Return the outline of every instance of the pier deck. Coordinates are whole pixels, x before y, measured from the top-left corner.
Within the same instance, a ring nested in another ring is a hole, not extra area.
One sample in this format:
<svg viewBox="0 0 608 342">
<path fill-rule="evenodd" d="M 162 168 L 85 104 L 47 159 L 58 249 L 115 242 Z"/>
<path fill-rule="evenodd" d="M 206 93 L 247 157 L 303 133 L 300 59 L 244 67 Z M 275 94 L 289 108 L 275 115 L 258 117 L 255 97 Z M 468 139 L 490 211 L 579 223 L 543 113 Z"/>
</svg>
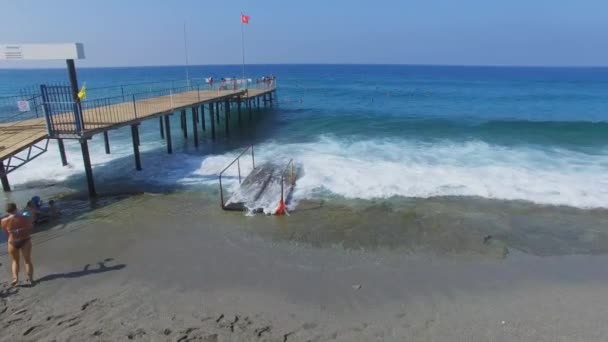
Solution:
<svg viewBox="0 0 608 342">
<path fill-rule="evenodd" d="M 40 118 L 8 123 L 0 124 L 0 160 L 4 160 L 11 156 L 16 154 L 32 145 L 45 139 L 48 137 L 47 130 L 44 119 Z"/>
<path fill-rule="evenodd" d="M 254 100 L 263 97 L 265 103 L 267 95 L 272 100 L 272 93 L 276 91 L 275 86 L 261 89 L 223 90 L 202 90 L 198 89 L 173 93 L 167 95 L 138 99 L 133 94 L 132 101 L 129 95 L 117 103 L 103 103 L 104 99 L 81 102 L 81 130 L 77 130 L 74 113 L 70 111 L 74 103 L 46 103 L 46 107 L 58 106 L 50 110 L 56 113 L 49 116 L 5 123 L 0 123 L 0 177 L 5 191 L 10 190 L 6 176 L 10 172 L 17 167 L 6 167 L 5 161 L 11 162 L 11 158 L 17 159 L 23 164 L 31 159 L 31 148 L 45 139 L 59 139 L 62 160 L 65 165 L 65 153 L 61 139 L 79 139 L 82 143 L 94 135 L 104 133 L 107 145 L 107 131 L 130 125 L 135 131 L 134 139 L 139 139 L 136 126 L 143 121 L 154 118 L 163 117 L 181 111 L 185 125 L 186 109 L 192 108 L 193 121 L 198 107 L 202 109 L 205 104 L 213 104 L 224 103 L 230 106 L 230 102 L 238 102 L 240 113 L 241 103 Z M 215 125 L 210 121 L 213 137 L 215 138 Z M 167 139 L 169 153 L 171 153 L 171 139 Z M 52 128 L 52 136 L 48 135 L 49 122 Z M 25 154 L 27 149 L 27 156 L 16 157 L 19 153 Z M 230 109 L 225 107 L 226 114 L 228 118 Z M 198 147 L 198 138 L 195 134 L 195 142 Z M 219 106 L 214 110 L 218 116 Z M 139 161 L 137 161 L 137 169 L 141 168 Z M 213 105 L 208 110 L 213 113 Z M 43 152 L 47 151 L 45 146 L 44 149 L 39 148 Z M 139 157 L 136 149 L 136 159 Z"/>
</svg>

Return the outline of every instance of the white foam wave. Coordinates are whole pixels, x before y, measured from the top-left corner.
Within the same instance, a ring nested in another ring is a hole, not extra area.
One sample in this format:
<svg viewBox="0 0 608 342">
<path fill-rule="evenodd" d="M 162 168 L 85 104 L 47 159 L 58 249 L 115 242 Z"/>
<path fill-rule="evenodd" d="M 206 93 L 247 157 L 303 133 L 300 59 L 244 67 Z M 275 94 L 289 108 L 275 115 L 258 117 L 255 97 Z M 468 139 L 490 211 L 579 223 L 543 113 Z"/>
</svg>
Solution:
<svg viewBox="0 0 608 342">
<path fill-rule="evenodd" d="M 330 137 L 322 137 L 313 142 L 285 144 L 270 142 L 256 146 L 256 158 L 258 162 L 294 159 L 301 172 L 293 195 L 295 200 L 320 198 L 330 193 L 348 198 L 370 199 L 397 196 L 413 197 L 454 196 L 478 196 L 487 198 L 530 201 L 541 204 L 562 205 L 584 208 L 608 207 L 608 153 L 588 154 L 568 150 L 544 149 L 537 147 L 508 147 L 492 145 L 480 141 L 423 143 L 404 139 L 380 139 L 352 141 Z M 169 155 L 163 152 L 162 142 L 142 144 L 142 152 L 158 150 L 143 156 L 144 171 L 138 172 L 134 170 L 130 139 L 117 140 L 112 147 L 112 155 L 104 155 L 101 137 L 91 143 L 95 177 L 98 182 L 122 180 L 194 186 L 202 184 L 217 186 L 217 173 L 233 159 L 239 151 L 216 155 L 202 156 L 180 153 Z M 67 141 L 68 155 L 71 167 L 61 167 L 55 144 L 49 146 L 50 151 L 10 176 L 12 184 L 48 182 L 61 182 L 75 175 L 84 176 L 79 144 Z M 238 186 L 238 174 L 236 166 L 226 172 L 224 184 L 229 191 Z M 242 176 L 248 174 L 251 169 L 250 159 L 244 158 L 241 167 Z"/>
<path fill-rule="evenodd" d="M 403 140 L 369 140 L 352 142 L 326 137 L 312 143 L 286 144 L 267 143 L 257 147 L 256 154 L 260 159 L 295 158 L 302 171 L 293 195 L 295 199 L 318 198 L 329 192 L 348 198 L 371 199 L 398 196 L 426 198 L 436 196 L 475 196 L 497 199 L 530 201 L 541 204 L 564 205 L 583 208 L 608 207 L 608 155 L 591 155 L 565 150 L 546 150 L 530 147 L 507 148 L 476 141 L 461 143 L 425 143 Z"/>
</svg>

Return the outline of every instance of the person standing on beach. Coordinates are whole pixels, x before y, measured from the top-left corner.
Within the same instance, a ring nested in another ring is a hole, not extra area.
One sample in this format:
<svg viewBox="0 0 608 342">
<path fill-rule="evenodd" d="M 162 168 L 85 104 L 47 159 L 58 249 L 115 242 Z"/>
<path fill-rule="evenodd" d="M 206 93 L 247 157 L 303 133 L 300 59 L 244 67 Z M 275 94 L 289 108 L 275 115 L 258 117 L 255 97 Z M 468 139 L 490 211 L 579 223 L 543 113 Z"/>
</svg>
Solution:
<svg viewBox="0 0 608 342">
<path fill-rule="evenodd" d="M 27 277 L 27 281 L 29 285 L 33 285 L 33 274 L 34 270 L 31 258 L 31 254 L 32 246 L 30 234 L 33 224 L 33 217 L 29 217 L 18 214 L 16 203 L 7 203 L 6 208 L 7 216 L 1 220 L 0 224 L 8 236 L 8 253 L 12 260 L 12 274 L 13 276 L 11 284 L 13 286 L 17 285 L 20 265 L 20 252 L 24 259 Z"/>
</svg>

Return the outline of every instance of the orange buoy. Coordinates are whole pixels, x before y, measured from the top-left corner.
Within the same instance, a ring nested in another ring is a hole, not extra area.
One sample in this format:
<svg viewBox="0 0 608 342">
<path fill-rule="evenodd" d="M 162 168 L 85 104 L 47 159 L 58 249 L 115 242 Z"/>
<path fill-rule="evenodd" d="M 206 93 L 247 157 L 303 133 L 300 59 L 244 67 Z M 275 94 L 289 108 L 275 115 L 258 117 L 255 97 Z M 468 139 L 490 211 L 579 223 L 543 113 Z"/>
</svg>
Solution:
<svg viewBox="0 0 608 342">
<path fill-rule="evenodd" d="M 276 211 L 275 210 L 275 215 L 284 215 L 285 213 L 285 204 L 283 200 L 281 199 L 278 207 Z"/>
</svg>

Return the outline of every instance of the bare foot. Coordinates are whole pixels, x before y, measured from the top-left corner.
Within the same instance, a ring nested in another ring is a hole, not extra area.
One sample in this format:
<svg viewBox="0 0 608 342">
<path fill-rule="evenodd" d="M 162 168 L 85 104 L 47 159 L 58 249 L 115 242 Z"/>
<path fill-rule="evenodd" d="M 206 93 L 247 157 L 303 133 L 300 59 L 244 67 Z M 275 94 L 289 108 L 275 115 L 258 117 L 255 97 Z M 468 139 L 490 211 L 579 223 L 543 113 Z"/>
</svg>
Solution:
<svg viewBox="0 0 608 342">
<path fill-rule="evenodd" d="M 11 286 L 16 286 L 18 282 L 18 278 L 13 278 L 11 284 Z"/>
</svg>

